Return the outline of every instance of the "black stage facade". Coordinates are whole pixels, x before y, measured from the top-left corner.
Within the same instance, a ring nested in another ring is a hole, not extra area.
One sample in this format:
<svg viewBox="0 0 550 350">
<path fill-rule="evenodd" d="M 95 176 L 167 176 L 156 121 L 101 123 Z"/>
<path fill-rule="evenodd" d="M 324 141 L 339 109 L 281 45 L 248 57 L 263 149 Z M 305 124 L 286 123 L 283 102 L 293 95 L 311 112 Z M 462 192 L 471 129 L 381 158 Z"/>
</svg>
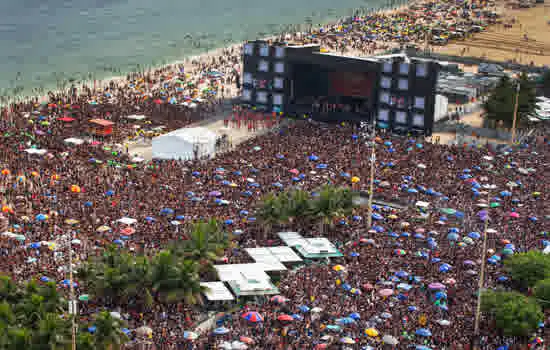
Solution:
<svg viewBox="0 0 550 350">
<path fill-rule="evenodd" d="M 432 133 L 435 99 L 435 90 L 439 68 L 438 62 L 409 58 L 403 54 L 363 58 L 343 56 L 321 52 L 319 45 L 294 46 L 261 41 L 247 42 L 243 48 L 243 81 L 241 102 L 256 109 L 291 116 L 301 116 L 306 115 L 318 120 L 329 122 L 347 121 L 352 122 L 371 121 L 376 118 L 377 126 L 396 132 L 410 132 L 428 135 Z"/>
</svg>

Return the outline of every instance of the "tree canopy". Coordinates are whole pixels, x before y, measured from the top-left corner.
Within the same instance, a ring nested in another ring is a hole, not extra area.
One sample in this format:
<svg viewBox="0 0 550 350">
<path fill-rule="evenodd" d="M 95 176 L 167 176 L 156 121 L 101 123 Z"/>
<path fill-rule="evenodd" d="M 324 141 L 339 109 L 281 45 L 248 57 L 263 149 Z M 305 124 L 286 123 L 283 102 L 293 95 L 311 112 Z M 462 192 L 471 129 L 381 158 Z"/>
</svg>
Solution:
<svg viewBox="0 0 550 350">
<path fill-rule="evenodd" d="M 534 287 L 537 283 L 539 281 L 550 278 L 550 256 L 538 251 L 530 251 L 528 252 L 519 254 L 515 254 L 508 259 L 505 260 L 505 267 L 509 273 L 513 281 L 518 284 L 522 288 L 527 288 Z"/>
</svg>

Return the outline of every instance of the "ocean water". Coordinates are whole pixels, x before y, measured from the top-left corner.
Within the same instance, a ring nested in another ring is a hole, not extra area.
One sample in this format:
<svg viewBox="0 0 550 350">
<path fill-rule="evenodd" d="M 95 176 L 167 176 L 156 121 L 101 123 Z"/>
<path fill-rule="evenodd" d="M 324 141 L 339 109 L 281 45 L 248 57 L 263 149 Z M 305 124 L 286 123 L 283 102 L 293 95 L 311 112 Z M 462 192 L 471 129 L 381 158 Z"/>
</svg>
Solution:
<svg viewBox="0 0 550 350">
<path fill-rule="evenodd" d="M 389 5 L 388 0 L 200 0 L 47 0 L 0 0 L 0 96 L 25 95 L 36 95 L 36 88 L 50 89 L 60 87 L 63 82 L 105 78 L 136 70 L 140 67 L 158 66 L 234 43 L 288 30 L 290 25 L 324 23 L 350 14 L 357 8 L 372 9 Z"/>
</svg>

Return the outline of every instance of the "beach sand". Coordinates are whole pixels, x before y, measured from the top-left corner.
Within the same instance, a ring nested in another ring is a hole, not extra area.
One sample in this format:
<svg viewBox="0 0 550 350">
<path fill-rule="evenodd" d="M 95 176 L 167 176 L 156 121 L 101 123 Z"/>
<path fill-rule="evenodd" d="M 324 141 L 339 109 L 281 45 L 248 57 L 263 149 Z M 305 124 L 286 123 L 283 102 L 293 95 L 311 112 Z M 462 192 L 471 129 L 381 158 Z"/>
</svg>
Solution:
<svg viewBox="0 0 550 350">
<path fill-rule="evenodd" d="M 523 64 L 528 64 L 532 62 L 536 65 L 550 65 L 550 4 L 539 4 L 535 7 L 527 9 L 502 9 L 503 23 L 509 23 L 512 18 L 516 18 L 516 23 L 510 28 L 506 28 L 501 24 L 489 27 L 487 31 L 477 34 L 464 41 L 453 42 L 446 46 L 434 47 L 434 51 L 440 53 L 461 56 L 465 48 L 464 56 L 484 58 L 500 61 L 516 61 Z M 528 41 L 524 39 L 524 35 L 528 37 Z"/>
</svg>

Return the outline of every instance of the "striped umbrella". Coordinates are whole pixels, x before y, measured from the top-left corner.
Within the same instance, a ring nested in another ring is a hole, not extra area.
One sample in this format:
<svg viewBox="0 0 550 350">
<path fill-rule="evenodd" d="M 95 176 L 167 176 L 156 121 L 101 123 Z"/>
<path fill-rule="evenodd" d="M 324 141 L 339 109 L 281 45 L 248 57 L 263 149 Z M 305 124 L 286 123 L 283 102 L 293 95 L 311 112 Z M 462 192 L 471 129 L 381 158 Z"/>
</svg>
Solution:
<svg viewBox="0 0 550 350">
<path fill-rule="evenodd" d="M 262 315 L 257 312 L 253 311 L 250 311 L 243 314 L 242 313 L 242 318 L 246 319 L 247 321 L 255 323 L 260 322 L 261 322 L 264 320 Z"/>
</svg>

